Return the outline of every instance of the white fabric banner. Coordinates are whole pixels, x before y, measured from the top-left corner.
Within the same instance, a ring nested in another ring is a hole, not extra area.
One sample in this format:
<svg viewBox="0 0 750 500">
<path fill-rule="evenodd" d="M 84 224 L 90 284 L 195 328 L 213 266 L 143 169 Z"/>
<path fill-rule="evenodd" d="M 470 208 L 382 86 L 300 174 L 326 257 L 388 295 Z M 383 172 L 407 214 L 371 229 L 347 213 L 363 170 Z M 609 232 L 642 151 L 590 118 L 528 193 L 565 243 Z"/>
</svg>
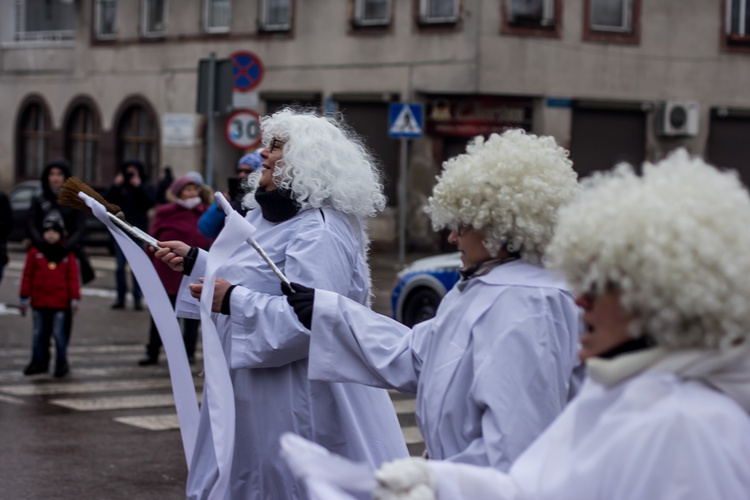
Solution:
<svg viewBox="0 0 750 500">
<path fill-rule="evenodd" d="M 228 490 L 233 457 L 235 429 L 235 416 L 234 393 L 228 366 L 219 336 L 212 318 L 212 306 L 217 269 L 228 260 L 238 247 L 246 242 L 255 230 L 254 226 L 244 219 L 232 209 L 225 220 L 225 225 L 209 250 L 200 302 L 200 310 L 203 338 L 206 395 L 216 458 L 219 471 L 219 476 L 210 493 L 210 499 L 224 499 Z"/>
<path fill-rule="evenodd" d="M 305 484 L 310 500 L 355 500 L 355 496 L 349 493 L 371 493 L 375 486 L 374 472 L 369 464 L 353 462 L 345 458 L 331 453 L 318 444 L 292 433 L 285 433 L 281 438 L 281 455 L 296 477 L 302 480 Z"/>
<path fill-rule="evenodd" d="M 145 251 L 110 220 L 103 205 L 83 193 L 79 193 L 79 197 L 84 200 L 96 218 L 106 225 L 122 250 L 145 297 L 163 344 L 166 353 L 183 446 L 188 468 L 190 467 L 196 439 L 199 416 L 198 401 L 180 327 L 172 305 L 162 283 Z"/>
</svg>

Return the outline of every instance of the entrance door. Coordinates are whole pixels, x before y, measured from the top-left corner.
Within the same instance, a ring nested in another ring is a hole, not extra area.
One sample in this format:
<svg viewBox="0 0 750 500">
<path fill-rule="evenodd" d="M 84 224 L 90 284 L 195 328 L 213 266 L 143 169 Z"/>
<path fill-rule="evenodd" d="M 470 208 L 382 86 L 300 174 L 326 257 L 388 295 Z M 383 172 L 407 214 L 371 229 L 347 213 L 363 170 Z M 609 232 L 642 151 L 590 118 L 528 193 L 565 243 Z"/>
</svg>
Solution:
<svg viewBox="0 0 750 500">
<path fill-rule="evenodd" d="M 750 186 L 750 116 L 741 117 L 719 116 L 713 113 L 710 120 L 710 128 L 706 151 L 708 162 L 719 167 L 730 168 L 737 170 L 741 179 L 746 186 Z"/>
</svg>

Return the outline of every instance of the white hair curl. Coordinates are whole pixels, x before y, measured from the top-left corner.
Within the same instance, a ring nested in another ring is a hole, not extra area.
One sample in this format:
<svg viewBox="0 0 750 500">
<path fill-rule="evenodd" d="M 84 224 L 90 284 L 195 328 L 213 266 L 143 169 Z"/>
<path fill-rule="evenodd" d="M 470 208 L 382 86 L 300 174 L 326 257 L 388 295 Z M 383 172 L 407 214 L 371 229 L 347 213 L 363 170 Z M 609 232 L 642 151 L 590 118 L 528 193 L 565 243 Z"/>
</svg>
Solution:
<svg viewBox="0 0 750 500">
<path fill-rule="evenodd" d="M 425 209 L 430 216 L 435 230 L 464 223 L 484 232 L 485 238 L 483 243 L 492 256 L 496 256 L 501 249 L 520 254 L 524 261 L 539 262 L 552 235 L 559 207 L 572 199 L 578 191 L 577 175 L 574 171 L 566 150 L 558 145 L 552 137 L 539 137 L 519 129 L 505 131 L 502 135 L 492 134 L 486 142 L 482 137 L 475 138 L 467 147 L 467 152 L 445 162 L 441 174 Z"/>
<path fill-rule="evenodd" d="M 562 271 L 577 292 L 600 291 L 613 286 L 620 292 L 620 303 L 633 317 L 628 326 L 630 335 L 637 339 L 646 333 L 662 346 L 673 349 L 689 347 L 726 347 L 750 335 L 750 197 L 734 172 L 720 172 L 698 158 L 691 158 L 685 150 L 679 150 L 655 165 L 645 163 L 643 177 L 638 177 L 629 165 L 621 165 L 607 173 L 599 173 L 583 182 L 585 189 L 579 198 L 560 212 L 560 220 L 548 252 L 548 265 Z"/>
<path fill-rule="evenodd" d="M 261 121 L 261 133 L 267 146 L 273 138 L 287 141 L 283 146 L 283 159 L 279 161 L 274 176 L 274 181 L 279 188 L 289 190 L 294 200 L 298 202 L 303 210 L 309 208 L 331 207 L 346 214 L 359 217 L 372 216 L 385 208 L 386 201 L 377 163 L 359 138 L 341 122 L 322 117 L 314 112 L 285 108 L 269 116 L 265 116 Z"/>
</svg>

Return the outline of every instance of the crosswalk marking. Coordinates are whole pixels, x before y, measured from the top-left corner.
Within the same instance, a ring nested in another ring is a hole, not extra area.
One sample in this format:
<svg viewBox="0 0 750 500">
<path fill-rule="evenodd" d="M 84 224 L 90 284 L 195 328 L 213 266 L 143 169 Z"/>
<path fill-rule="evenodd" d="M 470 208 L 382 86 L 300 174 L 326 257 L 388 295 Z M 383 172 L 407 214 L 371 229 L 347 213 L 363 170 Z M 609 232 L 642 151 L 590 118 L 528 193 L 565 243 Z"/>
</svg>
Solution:
<svg viewBox="0 0 750 500">
<path fill-rule="evenodd" d="M 131 396 L 123 396 L 84 398 L 55 399 L 49 400 L 49 403 L 60 406 L 80 411 L 97 411 L 129 409 L 163 407 L 174 406 L 174 399 L 171 393 L 155 394 Z"/>
<path fill-rule="evenodd" d="M 152 378 L 150 379 L 118 380 L 69 383 L 56 383 L 28 385 L 0 386 L 0 392 L 6 393 L 18 396 L 32 396 L 86 393 L 137 390 L 163 389 L 172 387 L 169 379 L 161 378 Z"/>
<path fill-rule="evenodd" d="M 142 344 L 114 345 L 79 345 L 72 345 L 68 352 L 73 372 L 64 379 L 54 379 L 51 373 L 55 361 L 50 363 L 50 372 L 29 377 L 21 373 L 30 356 L 30 349 L 17 347 L 3 349 L 0 354 L 0 404 L 24 405 L 29 403 L 28 397 L 44 398 L 46 403 L 59 407 L 82 412 L 116 412 L 106 417 L 124 425 L 155 432 L 179 430 L 179 424 L 175 410 L 167 362 L 163 359 L 159 365 L 148 367 L 137 367 L 136 360 L 145 352 Z M 404 438 L 412 454 L 420 454 L 423 447 L 423 441 L 414 419 L 415 402 L 413 397 L 389 390 L 389 395 L 402 426 Z M 197 375 L 201 368 L 200 363 L 193 367 L 193 375 L 199 402 L 204 379 Z"/>
<path fill-rule="evenodd" d="M 163 415 L 151 415 L 120 417 L 114 419 L 114 420 L 121 423 L 148 430 L 155 431 L 172 430 L 179 429 L 179 422 L 176 414 L 167 414 Z"/>
</svg>

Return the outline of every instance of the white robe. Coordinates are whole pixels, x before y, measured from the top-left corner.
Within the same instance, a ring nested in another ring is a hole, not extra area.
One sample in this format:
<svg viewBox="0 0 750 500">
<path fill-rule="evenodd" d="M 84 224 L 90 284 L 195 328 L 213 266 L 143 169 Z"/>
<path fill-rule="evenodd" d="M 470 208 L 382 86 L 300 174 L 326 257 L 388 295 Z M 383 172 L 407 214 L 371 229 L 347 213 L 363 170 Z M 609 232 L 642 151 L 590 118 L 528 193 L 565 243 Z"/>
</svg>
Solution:
<svg viewBox="0 0 750 500">
<path fill-rule="evenodd" d="M 299 322 L 281 292 L 279 279 L 250 245 L 243 245 L 218 271 L 217 276 L 239 285 L 231 295 L 231 315 L 215 315 L 215 323 L 231 367 L 236 409 L 236 431 L 229 499 L 268 499 L 305 498 L 304 489 L 279 457 L 279 436 L 288 431 L 301 435 L 340 455 L 377 466 L 383 462 L 409 455 L 389 396 L 385 391 L 359 385 L 309 381 L 307 375 L 309 333 Z M 288 221 L 274 224 L 263 219 L 260 210 L 249 211 L 247 218 L 257 229 L 254 238 L 290 280 L 318 288 L 335 291 L 365 304 L 370 294 L 369 274 L 366 259 L 351 223 L 344 214 L 328 209 L 314 209 L 302 212 Z M 204 499 L 217 478 L 217 468 L 206 404 L 204 399 L 193 461 L 187 483 L 187 498 Z M 206 253 L 201 252 L 189 280 L 183 280 L 183 298 L 188 281 L 195 282 L 204 273 Z M 180 316 L 191 316 L 189 300 L 178 300 Z"/>
<path fill-rule="evenodd" d="M 562 282 L 545 269 L 519 260 L 495 267 L 486 275 L 472 278 L 462 292 L 456 286 L 445 296 L 432 320 L 416 325 L 413 330 L 334 293 L 316 290 L 313 314 L 309 374 L 311 379 L 361 383 L 377 387 L 390 387 L 417 395 L 416 416 L 430 457 L 493 467 L 504 471 L 533 442 L 564 408 L 572 390 L 572 372 L 578 363 L 577 352 L 580 330 L 579 310 Z"/>
<path fill-rule="evenodd" d="M 750 498 L 750 373 L 748 360 L 740 370 L 716 369 L 723 355 L 710 359 L 689 352 L 660 359 L 658 349 L 621 356 L 610 361 L 596 360 L 581 393 L 547 431 L 519 458 L 507 475 L 492 469 L 444 462 L 428 462 L 434 476 L 438 498 L 455 500 L 480 498 L 488 500 L 553 499 L 589 500 L 661 499 L 730 500 Z M 642 372 L 644 361 L 654 366 Z M 730 396 L 709 387 L 722 387 Z M 741 354 L 745 360 L 750 359 L 746 348 Z M 637 368 L 625 374 L 628 364 Z"/>
</svg>

